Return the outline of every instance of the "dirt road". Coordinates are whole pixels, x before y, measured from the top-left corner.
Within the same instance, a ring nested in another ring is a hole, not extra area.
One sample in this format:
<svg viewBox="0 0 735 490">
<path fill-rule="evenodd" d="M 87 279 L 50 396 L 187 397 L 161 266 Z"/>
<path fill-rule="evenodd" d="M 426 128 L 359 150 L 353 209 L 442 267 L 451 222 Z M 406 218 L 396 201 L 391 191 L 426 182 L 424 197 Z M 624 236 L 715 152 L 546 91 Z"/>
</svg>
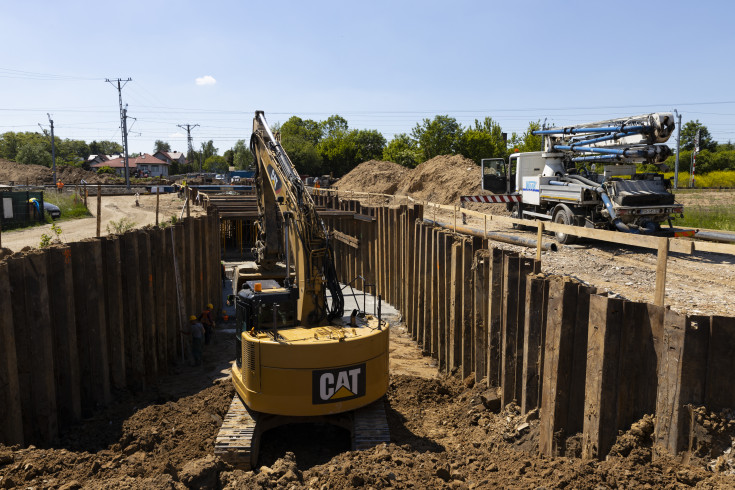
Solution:
<svg viewBox="0 0 735 490">
<path fill-rule="evenodd" d="M 135 204 L 136 200 L 135 196 L 102 196 L 101 229 L 102 237 L 108 234 L 107 227 L 113 221 L 118 222 L 123 218 L 133 222 L 137 228 L 155 223 L 156 215 L 156 195 L 142 195 L 138 198 L 139 206 Z M 93 217 L 70 220 L 60 220 L 55 224 L 63 230 L 59 238 L 64 242 L 72 242 L 96 236 L 97 208 L 96 197 L 89 197 L 88 206 Z M 25 247 L 39 247 L 42 234 L 53 235 L 50 224 L 16 231 L 2 231 L 2 246 L 16 252 Z M 184 201 L 175 194 L 161 194 L 159 205 L 159 221 L 170 221 L 172 216 L 180 217 Z M 191 206 L 190 211 L 193 217 L 204 213 L 201 207 Z"/>
</svg>

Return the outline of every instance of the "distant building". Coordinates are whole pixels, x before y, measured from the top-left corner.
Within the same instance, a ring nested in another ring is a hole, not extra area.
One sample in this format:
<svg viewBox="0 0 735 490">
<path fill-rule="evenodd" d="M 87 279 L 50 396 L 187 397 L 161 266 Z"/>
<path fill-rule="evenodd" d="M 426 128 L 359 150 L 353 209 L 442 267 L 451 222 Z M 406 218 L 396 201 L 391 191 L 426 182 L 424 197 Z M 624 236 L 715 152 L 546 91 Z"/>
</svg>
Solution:
<svg viewBox="0 0 735 490">
<path fill-rule="evenodd" d="M 149 154 L 145 153 L 142 156 L 128 159 L 128 167 L 131 175 L 138 173 L 146 173 L 150 176 L 162 176 L 167 177 L 169 174 L 170 163 Z M 102 167 L 106 166 L 112 168 L 119 176 L 124 176 L 124 167 L 125 169 L 124 158 L 119 157 L 90 165 L 92 169 L 97 170 Z"/>
<path fill-rule="evenodd" d="M 169 152 L 159 151 L 155 153 L 154 152 L 153 156 L 168 163 L 168 164 L 177 163 L 180 165 L 185 165 L 187 162 L 186 158 L 184 154 L 180 152 Z"/>
</svg>

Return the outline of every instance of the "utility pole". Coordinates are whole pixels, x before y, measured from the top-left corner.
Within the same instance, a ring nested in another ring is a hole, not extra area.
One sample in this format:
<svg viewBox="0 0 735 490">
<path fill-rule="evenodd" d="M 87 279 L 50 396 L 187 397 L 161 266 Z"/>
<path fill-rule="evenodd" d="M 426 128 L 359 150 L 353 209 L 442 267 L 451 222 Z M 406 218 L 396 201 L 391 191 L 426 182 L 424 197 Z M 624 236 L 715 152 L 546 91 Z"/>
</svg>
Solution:
<svg viewBox="0 0 735 490">
<path fill-rule="evenodd" d="M 195 128 L 199 126 L 199 124 L 185 124 L 181 125 L 176 125 L 179 127 L 187 131 L 187 136 L 188 148 L 187 157 L 192 156 L 193 158 L 193 149 L 191 131 Z"/>
<path fill-rule="evenodd" d="M 57 181 L 56 165 L 55 156 L 55 150 L 54 127 L 54 123 L 49 113 L 46 113 L 49 119 L 50 125 L 50 129 L 52 152 L 52 168 L 53 184 L 55 185 Z M 46 132 L 42 125 L 39 122 L 39 125 L 44 133 Z"/>
<path fill-rule="evenodd" d="M 133 80 L 130 78 L 123 80 L 119 78 L 115 80 L 106 79 L 105 81 L 117 88 L 119 96 L 119 102 L 121 125 L 121 129 L 123 142 L 126 188 L 130 191 L 129 169 L 128 160 L 128 153 L 126 121 L 126 107 L 123 107 L 122 97 L 121 93 L 122 89 L 128 82 Z"/>
<path fill-rule="evenodd" d="M 678 189 L 679 167 L 680 145 L 681 124 L 682 116 L 678 113 L 676 109 L 674 109 L 674 113 L 675 113 L 678 119 L 677 126 L 677 138 L 676 157 L 675 161 L 674 182 L 674 189 L 676 190 Z"/>
</svg>

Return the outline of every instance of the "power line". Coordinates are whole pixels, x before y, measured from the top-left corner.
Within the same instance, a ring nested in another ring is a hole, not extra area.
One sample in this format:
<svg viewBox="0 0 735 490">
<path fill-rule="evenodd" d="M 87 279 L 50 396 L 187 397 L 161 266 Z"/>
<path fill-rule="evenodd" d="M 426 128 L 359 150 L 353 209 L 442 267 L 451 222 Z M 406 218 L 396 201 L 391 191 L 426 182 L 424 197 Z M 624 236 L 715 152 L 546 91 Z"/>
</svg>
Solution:
<svg viewBox="0 0 735 490">
<path fill-rule="evenodd" d="M 127 139 L 128 134 L 126 121 L 127 117 L 127 107 L 123 107 L 122 96 L 122 89 L 126 84 L 132 80 L 129 76 L 128 80 L 116 79 L 119 98 L 120 115 L 124 154 L 124 162 L 126 185 L 127 190 L 130 190 L 128 146 Z M 115 84 L 109 78 L 104 80 L 115 87 Z"/>
<path fill-rule="evenodd" d="M 187 124 L 183 125 L 179 124 L 177 126 L 187 131 L 188 153 L 187 157 L 191 157 L 193 160 L 193 148 L 192 141 L 191 130 L 199 126 L 199 124 Z M 200 160 L 200 173 L 202 168 L 202 163 Z"/>
</svg>

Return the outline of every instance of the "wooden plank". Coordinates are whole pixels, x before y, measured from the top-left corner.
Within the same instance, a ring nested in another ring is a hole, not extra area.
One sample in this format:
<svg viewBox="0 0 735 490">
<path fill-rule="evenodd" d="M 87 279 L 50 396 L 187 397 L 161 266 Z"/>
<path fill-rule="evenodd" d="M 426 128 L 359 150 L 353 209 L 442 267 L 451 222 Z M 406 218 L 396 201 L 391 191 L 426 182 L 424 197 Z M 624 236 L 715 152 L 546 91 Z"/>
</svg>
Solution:
<svg viewBox="0 0 735 490">
<path fill-rule="evenodd" d="M 589 298 L 589 321 L 585 405 L 582 444 L 582 456 L 586 459 L 603 458 L 609 451 L 617 435 L 617 410 L 619 375 L 618 365 L 621 352 L 621 339 L 623 320 L 623 300 L 594 295 Z"/>
<path fill-rule="evenodd" d="M 664 319 L 664 336 L 662 356 L 659 366 L 659 379 L 656 409 L 656 423 L 654 437 L 654 454 L 657 458 L 665 455 L 674 456 L 688 448 L 689 415 L 686 405 L 690 403 L 701 404 L 703 400 L 707 363 L 709 325 L 704 326 L 708 321 L 707 317 L 686 317 L 668 309 Z"/>
<path fill-rule="evenodd" d="M 473 257 L 473 248 L 471 240 L 464 240 L 462 251 L 462 272 L 461 289 L 462 311 L 462 362 L 461 366 L 463 379 L 471 375 L 473 368 L 473 353 L 474 349 L 473 338 L 473 316 L 472 312 L 473 304 L 473 288 L 472 283 L 473 273 L 472 269 Z"/>
<path fill-rule="evenodd" d="M 438 271 L 436 266 L 437 258 L 437 250 L 438 230 L 432 226 L 429 230 L 427 249 L 428 254 L 427 259 L 427 282 L 429 298 L 427 314 L 429 322 L 428 348 L 424 349 L 429 352 L 430 356 L 436 359 L 438 356 L 438 330 L 439 326 L 438 317 L 438 289 L 436 284 L 438 277 Z"/>
<path fill-rule="evenodd" d="M 82 412 L 84 416 L 89 416 L 95 409 L 109 404 L 111 400 L 107 337 L 104 302 L 104 283 L 102 267 L 102 246 L 100 240 L 71 243 L 76 320 L 77 339 L 80 363 Z"/>
<path fill-rule="evenodd" d="M 154 311 L 152 312 L 155 317 L 156 330 L 155 335 L 157 367 L 159 373 L 164 375 L 168 370 L 168 341 L 167 312 L 166 301 L 171 291 L 168 287 L 166 280 L 166 273 L 164 263 L 167 258 L 165 244 L 164 230 L 156 228 L 150 231 L 151 254 L 154 259 L 152 263 L 153 283 L 152 293 L 153 292 Z M 208 268 L 212 267 L 210 240 L 210 227 L 207 226 L 204 243 L 207 248 Z M 211 277 L 207 276 L 208 280 L 204 283 L 207 290 L 212 290 L 212 282 Z M 211 222 L 211 219 L 204 222 Z"/>
<path fill-rule="evenodd" d="M 710 411 L 718 411 L 735 407 L 735 390 L 733 390 L 732 378 L 735 371 L 735 317 L 712 316 L 711 326 L 704 402 Z"/>
<path fill-rule="evenodd" d="M 529 274 L 535 273 L 538 263 L 533 259 L 521 257 L 519 265 L 518 278 L 517 301 L 516 312 L 517 310 L 517 319 L 516 323 L 517 327 L 516 335 L 515 358 L 514 367 L 515 371 L 514 376 L 515 385 L 514 390 L 515 395 L 514 398 L 517 403 L 521 403 L 523 386 L 523 375 L 522 377 L 523 366 L 525 311 L 526 280 Z"/>
<path fill-rule="evenodd" d="M 617 410 L 617 420 L 615 426 L 616 430 L 626 430 L 644 415 L 655 413 L 655 393 L 658 382 L 657 373 L 657 357 L 654 345 L 654 326 L 648 309 L 654 305 L 624 301 L 623 306 L 623 320 L 621 330 L 620 350 L 618 379 L 619 383 Z"/>
<path fill-rule="evenodd" d="M 669 247 L 669 239 L 664 237 L 659 238 L 659 243 L 657 255 L 657 263 L 656 278 L 654 300 L 654 304 L 658 306 L 664 306 L 665 300 L 666 277 Z"/>
<path fill-rule="evenodd" d="M 517 256 L 505 255 L 503 265 L 503 310 L 501 340 L 501 403 L 503 407 L 515 400 L 520 400 L 520 393 L 516 393 L 516 373 L 518 333 L 519 285 L 519 276 L 521 259 Z"/>
<path fill-rule="evenodd" d="M 474 275 L 473 278 L 473 328 L 474 350 L 474 363 L 475 381 L 479 382 L 486 374 L 487 339 L 486 316 L 482 313 L 487 311 L 486 303 L 488 295 L 486 278 L 487 274 L 486 266 L 489 260 L 489 251 L 485 250 L 477 250 L 474 255 L 473 266 Z"/>
<path fill-rule="evenodd" d="M 104 281 L 105 287 L 104 296 L 107 327 L 108 349 L 108 355 L 110 367 L 111 388 L 121 390 L 126 388 L 125 365 L 125 342 L 122 287 L 121 273 L 122 268 L 119 237 L 114 236 L 101 238 Z"/>
<path fill-rule="evenodd" d="M 526 312 L 523 330 L 523 360 L 522 373 L 521 412 L 526 413 L 539 407 L 541 362 L 542 344 L 542 333 L 545 329 L 545 306 L 544 299 L 547 283 L 542 276 L 529 277 L 526 283 L 525 308 Z"/>
<path fill-rule="evenodd" d="M 135 392 L 145 389 L 145 366 L 143 340 L 143 315 L 140 292 L 138 241 L 135 232 L 123 234 L 120 238 L 120 246 L 121 260 L 124 265 L 121 269 L 123 303 L 124 341 L 125 355 L 126 377 L 128 388 Z M 175 228 L 181 228 L 180 224 Z"/>
<path fill-rule="evenodd" d="M 72 269 L 71 248 L 67 246 L 50 248 L 46 251 L 48 291 L 64 291 L 66 294 L 49 294 L 49 301 L 54 349 L 54 369 L 56 390 L 57 410 L 60 426 L 66 426 L 82 419 L 79 378 L 80 378 L 75 314 L 73 273 Z"/>
<path fill-rule="evenodd" d="M 488 336 L 487 345 L 488 351 L 487 356 L 488 360 L 487 369 L 488 386 L 501 387 L 502 335 L 502 316 L 503 302 L 502 298 L 503 286 L 503 253 L 501 249 L 493 247 L 490 250 L 491 255 L 488 265 L 488 272 L 490 285 L 488 299 Z"/>
<path fill-rule="evenodd" d="M 145 362 L 146 383 L 154 384 L 158 375 L 157 358 L 155 311 L 155 305 L 153 295 L 153 275 L 150 239 L 148 233 L 144 231 L 136 231 L 138 243 L 140 292 L 142 315 L 142 339 L 143 355 Z M 199 223 L 199 218 L 192 218 L 193 223 Z M 202 284 L 200 279 L 197 283 L 199 290 Z M 197 273 L 199 272 L 199 264 L 195 265 Z M 195 233 L 200 232 L 195 227 Z M 196 238 L 201 238 L 198 233 Z"/>
<path fill-rule="evenodd" d="M 0 417 L 0 442 L 7 445 L 24 444 L 23 423 L 20 386 L 18 375 L 18 365 L 17 361 L 13 311 L 13 299 L 9 272 L 7 263 L 0 262 L 0 311 L 4 312 L 0 316 L 0 405 L 3 409 L 3 417 Z"/>
<path fill-rule="evenodd" d="M 451 308 L 450 308 L 449 353 L 447 367 L 447 372 L 452 372 L 456 369 L 461 366 L 462 346 L 462 298 L 461 294 L 462 288 L 461 280 L 462 276 L 462 252 L 463 244 L 461 240 L 456 240 L 452 243 L 450 273 L 451 273 L 450 288 Z"/>
<path fill-rule="evenodd" d="M 574 342 L 574 328 L 576 317 L 577 284 L 566 277 L 560 278 L 552 277 L 549 289 L 543 375 L 542 382 L 543 386 L 541 402 L 539 448 L 541 456 L 555 456 L 564 446 L 566 438 L 569 434 L 566 428 L 568 417 L 570 389 Z"/>
<path fill-rule="evenodd" d="M 566 426 L 567 434 L 572 435 L 583 430 L 586 370 L 587 362 L 589 314 L 590 296 L 596 293 L 596 288 L 582 285 L 578 285 L 576 296 L 576 311 L 574 323 L 572 359 L 570 375 L 569 394 L 569 404 Z"/>
<path fill-rule="evenodd" d="M 429 355 L 431 346 L 431 290 L 430 275 L 432 270 L 430 257 L 431 251 L 432 228 L 428 226 L 424 226 L 422 233 L 423 237 L 422 242 L 423 249 L 422 251 L 421 268 L 422 272 L 421 283 L 422 295 L 423 295 L 421 315 L 422 320 L 420 334 L 421 339 L 419 343 L 424 355 Z"/>
</svg>

